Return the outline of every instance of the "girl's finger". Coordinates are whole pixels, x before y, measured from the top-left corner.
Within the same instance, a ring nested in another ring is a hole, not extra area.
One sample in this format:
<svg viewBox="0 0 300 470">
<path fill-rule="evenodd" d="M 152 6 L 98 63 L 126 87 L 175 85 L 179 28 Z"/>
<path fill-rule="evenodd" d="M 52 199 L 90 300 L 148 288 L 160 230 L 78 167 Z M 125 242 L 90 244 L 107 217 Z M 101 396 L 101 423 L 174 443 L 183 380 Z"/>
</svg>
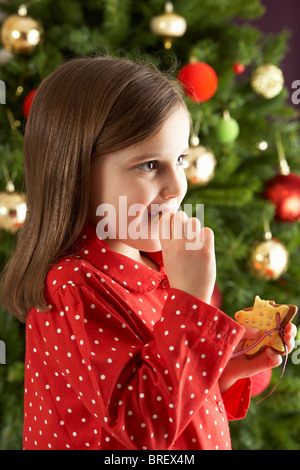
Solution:
<svg viewBox="0 0 300 470">
<path fill-rule="evenodd" d="M 288 353 L 289 353 L 294 349 L 295 343 L 294 336 L 293 336 L 289 333 L 284 335 L 284 341 L 287 347 Z"/>
<path fill-rule="evenodd" d="M 266 348 L 266 354 L 268 357 L 267 363 L 270 364 L 269 367 L 269 368 L 273 368 L 279 366 L 282 362 L 283 361 L 282 356 L 277 353 L 276 352 L 276 351 L 271 348 Z"/>
<path fill-rule="evenodd" d="M 292 323 L 288 323 L 285 328 L 285 330 L 284 328 L 285 334 L 289 334 L 289 333 L 294 337 L 295 337 L 297 333 L 297 329 L 296 325 L 295 325 Z"/>
<path fill-rule="evenodd" d="M 172 218 L 171 230 L 171 234 L 172 238 L 179 239 L 183 239 L 185 236 L 185 226 L 188 222 L 188 218 L 187 214 L 183 211 L 179 211 L 175 213 L 174 214 Z"/>
<path fill-rule="evenodd" d="M 232 365 L 234 365 L 234 369 L 236 374 L 240 377 L 250 377 L 256 374 L 265 370 L 277 367 L 281 364 L 283 360 L 281 356 L 275 352 L 272 348 L 266 348 L 254 357 L 250 359 L 240 356 L 232 360 Z"/>
</svg>

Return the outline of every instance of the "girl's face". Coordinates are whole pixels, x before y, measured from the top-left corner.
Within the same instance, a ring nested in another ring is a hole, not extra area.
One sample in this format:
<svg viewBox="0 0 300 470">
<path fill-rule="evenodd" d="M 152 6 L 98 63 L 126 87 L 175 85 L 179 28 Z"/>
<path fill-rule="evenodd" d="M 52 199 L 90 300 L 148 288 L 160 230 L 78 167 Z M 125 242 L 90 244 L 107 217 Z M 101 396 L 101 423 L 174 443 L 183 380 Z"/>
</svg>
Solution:
<svg viewBox="0 0 300 470">
<path fill-rule="evenodd" d="M 91 172 L 90 201 L 88 219 L 92 224 L 97 225 L 97 233 L 116 251 L 124 251 L 125 246 L 148 252 L 159 251 L 161 247 L 158 237 L 158 224 L 153 223 L 153 219 L 158 211 L 177 212 L 188 188 L 182 161 L 188 151 L 189 133 L 189 118 L 185 109 L 181 105 L 167 120 L 157 133 L 135 145 L 106 155 L 95 164 Z"/>
</svg>

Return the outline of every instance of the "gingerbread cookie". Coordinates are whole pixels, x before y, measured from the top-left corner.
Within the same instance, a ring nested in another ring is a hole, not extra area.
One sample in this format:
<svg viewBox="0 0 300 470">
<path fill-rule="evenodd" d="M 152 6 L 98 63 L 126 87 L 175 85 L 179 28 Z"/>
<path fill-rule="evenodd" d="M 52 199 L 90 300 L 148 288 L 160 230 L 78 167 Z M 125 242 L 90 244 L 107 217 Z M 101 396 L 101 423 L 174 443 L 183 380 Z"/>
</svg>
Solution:
<svg viewBox="0 0 300 470">
<path fill-rule="evenodd" d="M 246 308 L 235 313 L 235 318 L 240 325 L 248 325 L 261 330 L 261 337 L 265 335 L 265 337 L 255 346 L 252 348 L 250 347 L 260 339 L 246 339 L 243 348 L 244 349 L 250 348 L 245 354 L 250 358 L 255 356 L 263 349 L 267 347 L 273 348 L 278 354 L 283 355 L 285 352 L 285 346 L 282 337 L 283 329 L 293 318 L 296 314 L 298 309 L 296 306 L 292 305 L 277 304 L 273 301 L 261 300 L 259 296 L 256 296 L 253 308 Z M 278 330 L 278 322 L 279 322 L 281 330 Z M 266 334 L 269 330 L 273 330 L 270 334 Z"/>
</svg>

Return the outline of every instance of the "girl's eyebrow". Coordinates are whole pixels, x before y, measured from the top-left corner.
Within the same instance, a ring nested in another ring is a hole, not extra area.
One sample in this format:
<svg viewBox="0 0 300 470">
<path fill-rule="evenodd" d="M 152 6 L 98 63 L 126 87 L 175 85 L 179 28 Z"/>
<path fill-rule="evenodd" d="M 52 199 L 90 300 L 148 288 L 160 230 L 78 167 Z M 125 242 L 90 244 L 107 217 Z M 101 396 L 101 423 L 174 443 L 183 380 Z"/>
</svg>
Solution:
<svg viewBox="0 0 300 470">
<path fill-rule="evenodd" d="M 140 161 L 152 159 L 156 159 L 160 157 L 159 156 L 158 154 L 150 153 L 148 154 L 146 154 L 138 155 L 134 157 L 127 162 L 131 163 L 135 163 Z"/>
<path fill-rule="evenodd" d="M 156 153 L 150 153 L 148 154 L 144 154 L 136 156 L 129 160 L 128 163 L 136 163 L 142 161 L 152 160 L 162 158 L 162 156 Z M 186 148 L 184 151 L 179 154 L 179 156 L 182 155 L 187 154 L 189 148 Z"/>
</svg>

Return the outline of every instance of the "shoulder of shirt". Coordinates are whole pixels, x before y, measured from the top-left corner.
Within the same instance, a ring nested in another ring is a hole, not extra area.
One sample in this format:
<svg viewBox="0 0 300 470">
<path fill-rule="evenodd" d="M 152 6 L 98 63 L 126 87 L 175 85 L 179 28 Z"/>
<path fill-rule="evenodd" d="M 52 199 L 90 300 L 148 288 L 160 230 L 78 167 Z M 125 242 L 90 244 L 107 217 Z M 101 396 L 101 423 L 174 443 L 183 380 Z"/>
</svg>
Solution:
<svg viewBox="0 0 300 470">
<path fill-rule="evenodd" d="M 93 264 L 88 261 L 77 256 L 70 256 L 62 258 L 53 265 L 48 272 L 45 281 L 45 288 L 48 293 L 52 295 L 60 288 L 65 289 L 71 286 L 83 286 L 93 288 L 96 281 L 99 286 L 99 281 L 101 281 L 101 274 Z"/>
</svg>

